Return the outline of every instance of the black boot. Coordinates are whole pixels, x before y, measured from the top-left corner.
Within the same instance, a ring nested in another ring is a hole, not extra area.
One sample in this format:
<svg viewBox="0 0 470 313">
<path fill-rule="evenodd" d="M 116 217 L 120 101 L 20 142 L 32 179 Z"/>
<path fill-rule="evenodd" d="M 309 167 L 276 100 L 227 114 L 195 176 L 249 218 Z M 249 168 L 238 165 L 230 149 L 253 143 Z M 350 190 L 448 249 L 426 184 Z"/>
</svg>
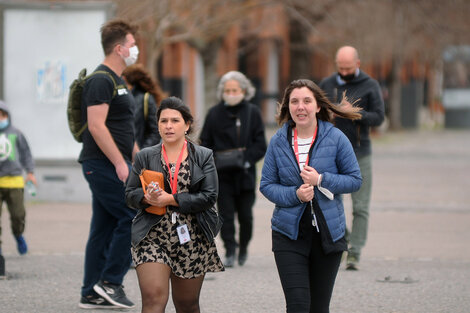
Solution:
<svg viewBox="0 0 470 313">
<path fill-rule="evenodd" d="M 235 254 L 227 254 L 226 257 L 224 264 L 225 267 L 230 268 L 234 266 L 235 258 Z"/>
<path fill-rule="evenodd" d="M 244 265 L 247 259 L 247 247 L 241 247 L 239 251 L 238 260 L 239 265 L 242 266 Z"/>
</svg>

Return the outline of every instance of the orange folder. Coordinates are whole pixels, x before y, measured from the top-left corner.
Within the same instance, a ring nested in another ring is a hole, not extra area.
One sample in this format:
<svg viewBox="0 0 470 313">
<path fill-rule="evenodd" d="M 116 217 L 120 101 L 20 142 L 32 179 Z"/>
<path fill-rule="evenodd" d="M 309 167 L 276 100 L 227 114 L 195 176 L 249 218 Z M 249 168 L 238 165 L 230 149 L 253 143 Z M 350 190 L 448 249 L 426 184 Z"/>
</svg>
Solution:
<svg viewBox="0 0 470 313">
<path fill-rule="evenodd" d="M 144 169 L 143 168 L 140 175 L 139 175 L 144 193 L 147 193 L 147 188 L 149 183 L 153 182 L 157 182 L 158 183 L 160 188 L 164 188 L 164 182 L 163 173 L 155 171 Z M 162 215 L 166 213 L 166 207 L 163 207 L 151 206 L 147 208 L 146 207 L 146 211 L 150 213 L 158 215 Z"/>
</svg>

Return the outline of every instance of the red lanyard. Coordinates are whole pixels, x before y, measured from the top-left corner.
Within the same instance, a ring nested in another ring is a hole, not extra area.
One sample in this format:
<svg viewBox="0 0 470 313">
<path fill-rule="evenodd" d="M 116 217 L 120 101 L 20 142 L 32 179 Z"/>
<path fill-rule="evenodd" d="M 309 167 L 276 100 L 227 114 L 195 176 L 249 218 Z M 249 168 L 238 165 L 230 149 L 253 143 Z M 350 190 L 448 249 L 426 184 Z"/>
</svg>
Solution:
<svg viewBox="0 0 470 313">
<path fill-rule="evenodd" d="M 187 141 L 185 140 L 183 147 L 180 153 L 176 163 L 175 170 L 172 178 L 172 173 L 164 145 L 162 143 L 162 151 L 164 159 L 168 168 L 169 175 L 170 177 L 172 194 L 176 194 L 177 190 L 177 178 L 181 163 L 184 152 L 187 146 Z"/>
<path fill-rule="evenodd" d="M 298 141 L 297 128 L 295 128 L 294 131 L 294 150 L 297 161 L 300 167 L 299 153 L 298 150 Z M 310 148 L 311 148 L 316 138 L 317 131 L 318 129 L 318 125 L 315 129 L 315 131 L 308 151 L 310 152 Z M 307 154 L 307 158 L 305 164 L 308 165 L 309 159 L 309 154 Z"/>
</svg>

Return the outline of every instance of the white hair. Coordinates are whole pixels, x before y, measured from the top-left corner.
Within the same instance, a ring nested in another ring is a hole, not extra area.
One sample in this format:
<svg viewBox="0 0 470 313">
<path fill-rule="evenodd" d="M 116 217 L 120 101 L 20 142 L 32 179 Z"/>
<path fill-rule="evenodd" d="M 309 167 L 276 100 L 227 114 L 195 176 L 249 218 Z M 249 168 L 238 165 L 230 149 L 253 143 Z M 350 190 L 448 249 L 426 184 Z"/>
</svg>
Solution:
<svg viewBox="0 0 470 313">
<path fill-rule="evenodd" d="M 217 98 L 219 101 L 222 100 L 222 97 L 224 89 L 225 83 L 230 80 L 234 80 L 238 82 L 241 88 L 245 94 L 244 99 L 249 100 L 253 98 L 255 94 L 256 90 L 249 79 L 242 73 L 238 71 L 229 71 L 221 77 L 217 89 Z"/>
</svg>

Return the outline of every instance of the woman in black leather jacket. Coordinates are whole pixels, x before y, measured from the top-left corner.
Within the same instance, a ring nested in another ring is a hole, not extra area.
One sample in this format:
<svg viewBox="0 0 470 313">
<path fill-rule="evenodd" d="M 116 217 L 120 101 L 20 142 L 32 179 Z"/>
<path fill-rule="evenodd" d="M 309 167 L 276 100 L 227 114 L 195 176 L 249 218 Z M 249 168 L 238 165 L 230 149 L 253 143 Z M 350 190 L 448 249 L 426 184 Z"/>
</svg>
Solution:
<svg viewBox="0 0 470 313">
<path fill-rule="evenodd" d="M 142 312 L 164 312 L 169 296 L 169 280 L 172 285 L 172 298 L 177 312 L 199 312 L 199 296 L 205 273 L 223 271 L 223 265 L 218 255 L 215 243 L 204 236 L 203 232 L 197 221 L 196 213 L 210 209 L 216 202 L 218 191 L 218 179 L 211 150 L 194 144 L 187 140 L 186 135 L 191 132 L 192 117 L 188 107 L 178 98 L 172 96 L 162 101 L 157 113 L 158 126 L 162 139 L 160 144 L 146 148 L 137 153 L 133 167 L 127 183 L 126 200 L 130 207 L 139 210 L 132 224 L 132 257 L 135 264 L 142 296 Z M 164 173 L 164 186 L 149 187 L 144 194 L 139 176 L 144 169 Z M 151 214 L 145 210 L 150 206 L 165 207 L 167 211 L 162 215 Z"/>
</svg>

